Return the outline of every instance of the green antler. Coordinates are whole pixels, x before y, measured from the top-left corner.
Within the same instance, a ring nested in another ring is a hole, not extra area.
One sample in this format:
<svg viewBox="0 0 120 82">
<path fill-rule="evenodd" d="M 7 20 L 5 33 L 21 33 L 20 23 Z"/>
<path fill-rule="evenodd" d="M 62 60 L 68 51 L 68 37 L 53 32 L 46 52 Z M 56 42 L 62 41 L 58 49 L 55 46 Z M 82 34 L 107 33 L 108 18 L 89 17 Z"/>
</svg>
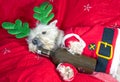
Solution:
<svg viewBox="0 0 120 82">
<path fill-rule="evenodd" d="M 28 35 L 30 32 L 29 24 L 27 23 L 23 23 L 22 25 L 22 21 L 18 19 L 15 21 L 15 25 L 14 23 L 7 22 L 3 22 L 2 25 L 2 27 L 5 29 L 7 29 L 9 34 L 16 35 L 16 38 L 23 38 L 27 36 L 28 36 Z"/>
<path fill-rule="evenodd" d="M 34 10 L 35 13 L 34 13 L 33 17 L 38 20 L 43 24 L 48 24 L 49 21 L 52 20 L 53 16 L 54 18 L 54 13 L 51 13 L 51 12 L 53 8 L 53 6 L 49 3 L 48 2 L 44 2 L 44 3 L 39 6 L 41 7 L 35 7 Z"/>
</svg>

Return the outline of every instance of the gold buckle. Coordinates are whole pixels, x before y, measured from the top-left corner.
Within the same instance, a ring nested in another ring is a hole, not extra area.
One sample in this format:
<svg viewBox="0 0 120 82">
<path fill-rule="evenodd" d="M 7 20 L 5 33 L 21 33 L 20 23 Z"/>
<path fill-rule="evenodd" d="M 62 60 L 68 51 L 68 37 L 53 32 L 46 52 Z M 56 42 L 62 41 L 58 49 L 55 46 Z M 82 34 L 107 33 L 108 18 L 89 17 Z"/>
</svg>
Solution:
<svg viewBox="0 0 120 82">
<path fill-rule="evenodd" d="M 106 42 L 100 41 L 99 40 L 97 48 L 96 53 L 99 57 L 109 60 L 112 58 L 113 52 L 113 46 L 110 44 Z M 101 54 L 99 54 L 100 46 L 102 44 L 104 44 L 106 49 L 107 45 L 108 46 L 111 48 L 110 55 L 111 56 L 104 56 Z"/>
</svg>

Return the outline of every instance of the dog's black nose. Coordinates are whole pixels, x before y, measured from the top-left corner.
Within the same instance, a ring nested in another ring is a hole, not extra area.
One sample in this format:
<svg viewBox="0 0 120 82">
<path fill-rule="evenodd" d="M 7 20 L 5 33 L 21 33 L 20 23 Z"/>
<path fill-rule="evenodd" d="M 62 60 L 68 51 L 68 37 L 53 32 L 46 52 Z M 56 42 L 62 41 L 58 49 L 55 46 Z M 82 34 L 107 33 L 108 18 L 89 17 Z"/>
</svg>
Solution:
<svg viewBox="0 0 120 82">
<path fill-rule="evenodd" d="M 38 45 L 39 39 L 38 38 L 34 38 L 32 41 L 32 42 L 34 45 Z"/>
<path fill-rule="evenodd" d="M 38 39 L 40 38 L 34 38 L 32 41 L 33 44 L 39 47 L 43 45 L 43 43 Z"/>
</svg>

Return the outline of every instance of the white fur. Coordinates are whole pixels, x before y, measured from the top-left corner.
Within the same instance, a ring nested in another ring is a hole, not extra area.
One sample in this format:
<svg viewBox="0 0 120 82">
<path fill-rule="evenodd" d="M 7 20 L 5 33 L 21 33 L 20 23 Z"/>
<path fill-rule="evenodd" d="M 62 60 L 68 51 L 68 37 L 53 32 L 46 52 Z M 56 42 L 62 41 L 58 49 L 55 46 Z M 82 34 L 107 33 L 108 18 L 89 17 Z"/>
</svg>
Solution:
<svg viewBox="0 0 120 82">
<path fill-rule="evenodd" d="M 84 47 L 85 49 L 86 44 L 81 37 L 76 34 L 73 33 L 65 35 L 62 41 L 63 46 L 65 46 L 65 44 L 64 44 L 66 39 L 67 39 L 73 36 L 77 38 L 79 41 L 70 42 L 69 48 L 68 51 L 73 54 L 82 54 Z"/>
<path fill-rule="evenodd" d="M 55 47 L 60 45 L 63 35 L 64 35 L 62 31 L 60 29 L 59 31 L 57 27 L 56 26 L 57 20 L 56 20 L 52 22 L 48 25 L 46 25 L 38 24 L 36 28 L 32 29 L 31 30 L 30 34 L 28 38 L 29 51 L 36 52 L 37 50 L 37 49 L 36 45 L 33 45 L 32 42 L 33 38 L 38 37 L 40 40 L 44 45 L 43 47 L 48 50 L 51 50 Z M 55 44 L 56 38 L 59 37 L 60 37 L 57 43 L 58 44 Z M 45 32 L 46 30 L 46 34 L 42 34 L 42 32 Z"/>
<path fill-rule="evenodd" d="M 60 63 L 57 67 L 57 71 L 58 71 L 65 81 L 69 81 L 73 80 L 74 75 L 74 71 L 73 70 L 70 66 L 65 66 L 61 64 L 63 63 Z"/>
<path fill-rule="evenodd" d="M 112 64 L 111 63 L 110 75 L 111 73 L 113 77 L 116 77 L 120 82 L 120 29 L 118 29 L 118 34 L 116 42 L 114 54 Z"/>
</svg>

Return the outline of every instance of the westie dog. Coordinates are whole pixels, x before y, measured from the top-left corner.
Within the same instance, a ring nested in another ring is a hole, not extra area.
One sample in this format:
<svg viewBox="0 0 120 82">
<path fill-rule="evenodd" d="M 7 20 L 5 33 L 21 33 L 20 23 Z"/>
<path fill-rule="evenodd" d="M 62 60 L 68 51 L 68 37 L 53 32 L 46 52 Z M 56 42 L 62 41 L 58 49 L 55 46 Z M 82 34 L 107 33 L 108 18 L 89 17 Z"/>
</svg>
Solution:
<svg viewBox="0 0 120 82">
<path fill-rule="evenodd" d="M 79 35 L 71 32 L 70 33 L 66 35 L 62 30 L 58 29 L 57 25 L 56 27 L 57 20 L 56 20 L 52 22 L 48 25 L 45 25 L 39 24 L 35 27 L 37 28 L 31 29 L 31 30 L 30 34 L 28 38 L 28 43 L 29 51 L 33 52 L 34 53 L 38 53 L 39 49 L 39 47 L 41 47 L 47 50 L 54 50 L 58 48 L 59 47 L 65 47 L 68 51 L 74 55 L 75 54 L 82 54 L 85 50 L 89 54 L 95 55 L 97 51 L 98 51 L 100 50 L 96 50 L 96 52 L 92 51 L 99 45 L 95 44 L 93 46 L 93 43 L 91 44 L 89 42 L 90 42 L 92 37 L 90 39 L 88 38 L 83 40 Z M 114 52 L 114 56 L 111 56 L 111 58 L 102 56 L 104 59 L 108 60 L 108 61 L 112 59 L 113 61 L 111 65 L 111 66 L 105 68 L 109 70 L 106 71 L 114 76 L 112 77 L 116 77 L 120 82 L 120 70 L 117 70 L 119 65 L 120 68 L 120 55 L 118 53 L 119 50 L 117 49 L 119 48 L 120 50 L 119 44 L 120 46 L 120 40 L 118 38 L 120 38 L 120 34 L 118 34 L 117 39 L 115 43 L 116 43 L 115 47 L 117 47 L 117 48 L 115 48 Z M 57 69 L 60 73 L 60 74 L 63 78 L 65 80 L 70 81 L 70 79 L 74 77 L 74 73 L 71 67 L 71 70 L 68 66 L 63 66 L 63 64 L 59 64 L 61 65 L 58 65 Z M 107 43 L 101 42 L 99 43 L 102 44 L 106 46 L 110 47 L 112 46 Z M 91 52 L 89 51 L 87 46 L 91 47 L 89 46 L 92 45 L 91 50 Z M 90 57 L 97 58 L 97 56 L 101 56 L 101 55 L 98 54 L 98 55 L 94 57 L 95 56 L 92 56 Z M 100 42 L 98 41 L 96 42 L 97 41 L 93 39 L 97 44 L 97 42 Z M 66 69 L 69 68 L 69 70 L 65 71 L 65 69 Z M 118 29 L 117 30 L 119 33 L 120 31 L 119 29 Z M 109 53 L 113 53 L 112 51 Z M 77 29 L 76 32 L 78 32 L 77 30 L 79 29 Z M 103 29 L 102 26 L 101 29 Z M 89 37 L 89 35 L 86 36 Z M 98 38 L 97 36 L 96 39 Z M 87 45 L 89 44 L 90 44 L 91 45 Z M 110 70 L 109 72 L 107 71 Z M 117 53 L 115 53 L 116 51 Z M 64 67 L 64 69 L 62 68 Z M 70 38 L 72 39 L 69 39 Z"/>
<path fill-rule="evenodd" d="M 28 38 L 29 51 L 33 52 L 34 53 L 38 51 L 39 49 L 37 48 L 42 47 L 47 50 L 51 50 L 55 49 L 61 45 L 61 42 L 63 38 L 64 34 L 62 30 L 58 30 L 58 28 L 56 26 L 57 20 L 56 20 L 52 22 L 48 25 L 43 25 L 41 24 L 37 25 L 37 27 L 31 30 L 30 34 Z"/>
</svg>

